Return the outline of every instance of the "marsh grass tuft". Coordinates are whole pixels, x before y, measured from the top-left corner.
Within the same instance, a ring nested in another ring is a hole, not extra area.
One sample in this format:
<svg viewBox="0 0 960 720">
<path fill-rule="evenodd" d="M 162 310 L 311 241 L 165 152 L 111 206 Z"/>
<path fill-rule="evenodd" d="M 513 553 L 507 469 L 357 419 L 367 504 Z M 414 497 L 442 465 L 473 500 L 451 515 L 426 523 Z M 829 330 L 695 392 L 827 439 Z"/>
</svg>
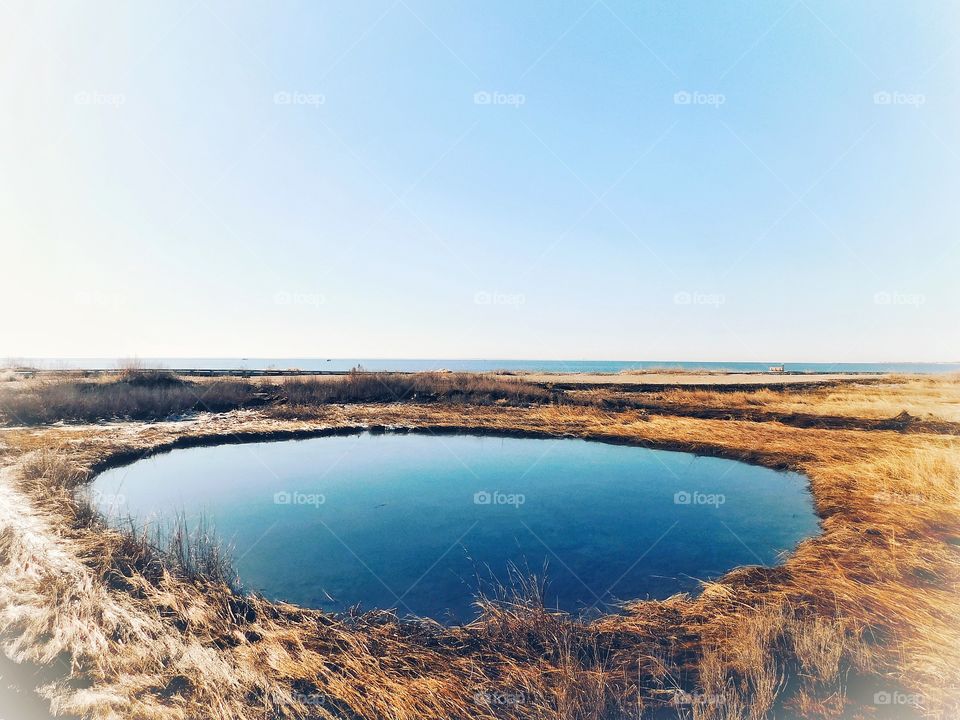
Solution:
<svg viewBox="0 0 960 720">
<path fill-rule="evenodd" d="M 40 379 L 0 392 L 0 420 L 7 424 L 35 425 L 61 421 L 72 422 L 91 422 L 105 420 L 160 420 L 198 411 L 221 412 L 243 407 L 255 402 L 255 388 L 250 383 L 234 380 L 218 380 L 203 384 L 180 378 L 169 373 L 156 371 L 125 372 L 114 378 Z"/>
<path fill-rule="evenodd" d="M 152 565 L 154 574 L 159 571 L 169 573 L 188 582 L 220 584 L 240 593 L 239 579 L 234 564 L 232 548 L 224 544 L 209 516 L 202 514 L 194 520 L 182 512 L 169 519 L 160 519 L 147 526 L 138 527 L 132 519 L 127 520 L 124 534 L 126 538 L 126 552 L 132 568 L 147 575 Z"/>
<path fill-rule="evenodd" d="M 407 402 L 439 402 L 483 405 L 506 403 L 521 405 L 552 402 L 559 394 L 514 377 L 501 378 L 483 374 L 430 372 L 403 374 L 366 372 L 356 369 L 345 375 L 334 378 L 297 378 L 284 381 L 278 387 L 284 405 L 300 407 L 332 403 Z"/>
</svg>

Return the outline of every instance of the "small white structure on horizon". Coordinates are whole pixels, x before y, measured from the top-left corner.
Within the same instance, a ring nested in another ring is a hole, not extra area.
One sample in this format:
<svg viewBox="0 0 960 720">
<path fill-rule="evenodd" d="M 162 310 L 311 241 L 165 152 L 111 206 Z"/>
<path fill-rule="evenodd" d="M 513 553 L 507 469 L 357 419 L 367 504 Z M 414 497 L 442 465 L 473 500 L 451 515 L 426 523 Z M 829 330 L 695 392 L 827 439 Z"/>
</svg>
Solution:
<svg viewBox="0 0 960 720">
<path fill-rule="evenodd" d="M 771 365 L 768 371 L 772 373 L 784 373 L 784 365 Z"/>
</svg>

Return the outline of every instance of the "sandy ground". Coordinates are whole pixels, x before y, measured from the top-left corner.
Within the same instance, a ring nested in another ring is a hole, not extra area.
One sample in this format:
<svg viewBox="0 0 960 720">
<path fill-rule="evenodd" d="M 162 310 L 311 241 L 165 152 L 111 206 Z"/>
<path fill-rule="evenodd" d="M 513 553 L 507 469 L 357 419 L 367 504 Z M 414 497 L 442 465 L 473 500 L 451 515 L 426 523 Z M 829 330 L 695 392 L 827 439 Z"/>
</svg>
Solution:
<svg viewBox="0 0 960 720">
<path fill-rule="evenodd" d="M 651 372 L 649 373 L 596 374 L 576 373 L 543 373 L 517 374 L 513 376 L 532 382 L 543 383 L 625 385 L 776 385 L 849 381 L 881 378 L 885 375 L 845 373 L 823 374 L 729 373 L 697 373 L 689 372 L 667 373 Z"/>
</svg>

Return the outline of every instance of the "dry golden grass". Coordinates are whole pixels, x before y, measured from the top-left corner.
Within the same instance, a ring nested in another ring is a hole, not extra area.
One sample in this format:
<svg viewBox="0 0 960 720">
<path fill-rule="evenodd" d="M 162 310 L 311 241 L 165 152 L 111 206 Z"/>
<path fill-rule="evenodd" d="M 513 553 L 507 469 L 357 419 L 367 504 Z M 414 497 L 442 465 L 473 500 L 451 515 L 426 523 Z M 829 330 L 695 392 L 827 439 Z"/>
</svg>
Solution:
<svg viewBox="0 0 960 720">
<path fill-rule="evenodd" d="M 512 377 L 497 377 L 485 374 L 428 372 L 401 374 L 368 372 L 355 370 L 343 375 L 281 378 L 236 379 L 216 377 L 195 379 L 177 376 L 168 371 L 129 368 L 117 374 L 97 373 L 58 373 L 0 385 L 0 425 L 34 425 L 61 422 L 92 422 L 104 420 L 168 420 L 199 411 L 220 412 L 269 404 L 277 416 L 296 418 L 332 403 L 417 402 L 467 403 L 472 405 L 548 403 L 558 399 L 560 394 Z"/>
<path fill-rule="evenodd" d="M 144 420 L 163 419 L 198 411 L 220 412 L 254 404 L 257 388 L 250 383 L 227 379 L 218 379 L 202 384 L 161 371 L 122 372 L 119 376 L 61 377 L 39 378 L 0 385 L 0 423 L 11 425 L 30 425 L 60 422 L 87 422 L 112 419 Z"/>
<path fill-rule="evenodd" d="M 803 414 L 879 420 L 893 418 L 905 412 L 918 418 L 960 423 L 960 379 L 955 376 L 944 378 L 917 376 L 897 376 L 882 380 L 847 381 L 806 388 L 773 389 L 766 387 L 729 391 L 698 389 L 672 388 L 643 394 L 641 400 L 670 407 L 695 409 L 700 408 L 742 410 L 757 410 L 780 415 Z"/>
<path fill-rule="evenodd" d="M 667 716 L 717 719 L 776 717 L 957 717 L 960 704 L 960 437 L 947 433 L 800 427 L 774 422 L 701 418 L 573 405 L 497 406 L 393 403 L 312 406 L 304 419 L 281 417 L 273 406 L 193 417 L 173 422 L 0 429 L 0 631 L 8 657 L 47 665 L 65 659 L 62 681 L 43 690 L 55 709 L 96 718 L 347 718 L 413 720 L 460 718 L 616 718 L 663 711 Z M 72 498 L 71 487 L 109 463 L 176 446 L 328 433 L 337 429 L 378 425 L 449 431 L 565 435 L 720 455 L 803 472 L 809 480 L 824 532 L 803 542 L 781 567 L 742 567 L 705 586 L 699 595 L 630 603 L 623 614 L 585 621 L 545 610 L 533 586 L 518 595 L 484 602 L 478 621 L 450 629 L 429 621 L 403 621 L 384 611 L 343 617 L 235 594 L 228 586 L 153 565 L 143 544 L 103 526 Z M 891 390 L 892 406 L 944 409 L 957 394 L 957 379 L 897 379 Z M 830 415 L 878 405 L 884 385 L 836 389 Z M 730 404 L 730 391 L 698 400 Z M 881 692 L 914 704 L 885 704 Z M 763 402 L 784 402 L 781 392 Z"/>
</svg>

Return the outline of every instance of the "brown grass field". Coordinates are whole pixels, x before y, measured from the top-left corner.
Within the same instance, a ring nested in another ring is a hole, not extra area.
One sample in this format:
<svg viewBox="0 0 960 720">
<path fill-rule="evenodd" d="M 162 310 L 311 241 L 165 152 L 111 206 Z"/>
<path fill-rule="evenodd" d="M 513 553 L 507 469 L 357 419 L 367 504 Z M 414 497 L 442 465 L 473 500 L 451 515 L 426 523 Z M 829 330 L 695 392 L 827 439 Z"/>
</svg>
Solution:
<svg viewBox="0 0 960 720">
<path fill-rule="evenodd" d="M 161 374 L 132 373 L 118 378 L 38 378 L 0 383 L 0 641 L 6 659 L 36 673 L 39 696 L 54 713 L 101 719 L 308 718 L 382 720 L 695 718 L 957 718 L 960 710 L 960 377 L 884 377 L 787 388 L 562 389 L 512 378 L 449 374 L 387 377 L 358 373 L 335 380 L 189 380 Z M 776 567 L 739 567 L 692 595 L 628 603 L 620 613 L 587 620 L 545 609 L 533 583 L 497 598 L 482 598 L 477 621 L 451 628 L 385 611 L 333 615 L 238 593 L 215 538 L 182 535 L 165 544 L 109 528 L 74 491 L 102 469 L 176 447 L 330 434 L 359 428 L 576 437 L 728 457 L 806 474 L 823 528 Z"/>
</svg>

